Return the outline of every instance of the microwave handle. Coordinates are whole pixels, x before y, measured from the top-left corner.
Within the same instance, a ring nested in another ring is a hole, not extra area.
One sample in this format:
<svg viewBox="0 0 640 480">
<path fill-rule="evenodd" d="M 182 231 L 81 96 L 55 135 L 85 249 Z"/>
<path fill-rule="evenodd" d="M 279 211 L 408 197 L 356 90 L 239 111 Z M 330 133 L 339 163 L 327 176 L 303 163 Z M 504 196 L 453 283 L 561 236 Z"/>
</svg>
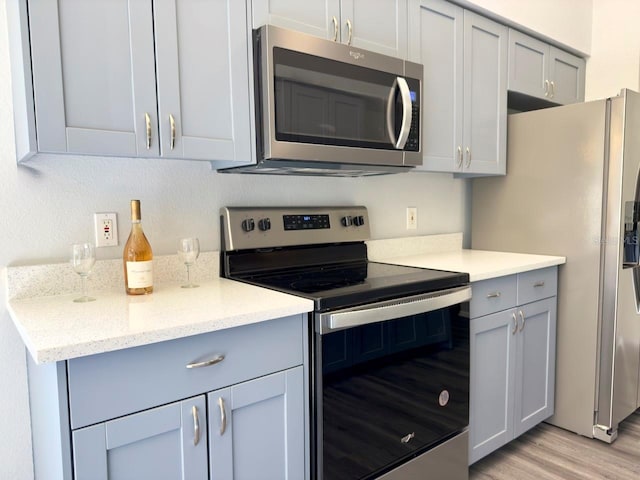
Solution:
<svg viewBox="0 0 640 480">
<path fill-rule="evenodd" d="M 396 149 L 404 149 L 411 128 L 412 118 L 412 107 L 410 91 L 409 87 L 406 81 L 403 77 L 396 77 L 390 91 L 387 102 L 387 128 L 390 139 Z M 400 92 L 403 108 L 401 128 L 398 138 L 395 137 L 394 130 L 395 122 L 394 115 L 394 103 L 396 88 Z"/>
</svg>

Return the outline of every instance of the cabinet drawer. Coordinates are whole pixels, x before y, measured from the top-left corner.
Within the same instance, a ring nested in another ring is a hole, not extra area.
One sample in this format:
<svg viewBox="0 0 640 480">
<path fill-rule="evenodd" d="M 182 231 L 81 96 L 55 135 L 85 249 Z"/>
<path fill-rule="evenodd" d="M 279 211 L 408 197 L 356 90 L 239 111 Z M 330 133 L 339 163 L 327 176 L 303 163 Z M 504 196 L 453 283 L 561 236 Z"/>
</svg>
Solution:
<svg viewBox="0 0 640 480">
<path fill-rule="evenodd" d="M 517 283 L 516 274 L 508 276 L 490 279 L 472 283 L 472 299 L 470 303 L 470 311 L 471 319 L 514 307 L 516 304 L 516 289 Z"/>
<path fill-rule="evenodd" d="M 71 425 L 74 429 L 214 390 L 247 380 L 303 364 L 303 329 L 305 316 L 293 316 L 174 340 L 75 359 L 68 361 L 69 398 Z M 186 368 L 188 364 L 209 360 L 223 354 L 224 360 L 209 366 Z"/>
<path fill-rule="evenodd" d="M 517 287 L 517 302 L 519 305 L 528 303 L 557 295 L 557 266 L 526 272 L 518 274 Z"/>
</svg>

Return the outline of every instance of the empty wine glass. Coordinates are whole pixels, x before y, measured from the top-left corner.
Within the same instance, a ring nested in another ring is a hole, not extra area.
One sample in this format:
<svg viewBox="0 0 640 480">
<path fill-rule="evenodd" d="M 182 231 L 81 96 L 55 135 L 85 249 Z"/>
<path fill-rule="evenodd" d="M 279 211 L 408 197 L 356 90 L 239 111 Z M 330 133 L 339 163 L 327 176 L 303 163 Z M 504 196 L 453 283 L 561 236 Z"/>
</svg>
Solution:
<svg viewBox="0 0 640 480">
<path fill-rule="evenodd" d="M 95 298 L 89 297 L 87 293 L 87 278 L 95 262 L 95 250 L 93 244 L 89 243 L 80 243 L 78 244 L 73 244 L 71 250 L 71 258 L 70 260 L 74 270 L 81 278 L 82 286 L 82 296 L 75 299 L 72 301 L 81 303 L 95 301 Z"/>
<path fill-rule="evenodd" d="M 187 284 L 181 286 L 183 288 L 194 288 L 200 286 L 191 282 L 190 273 L 190 267 L 194 264 L 199 255 L 200 251 L 199 241 L 198 238 L 192 237 L 181 239 L 178 244 L 178 248 L 177 252 L 180 259 L 185 265 L 187 269 Z"/>
</svg>

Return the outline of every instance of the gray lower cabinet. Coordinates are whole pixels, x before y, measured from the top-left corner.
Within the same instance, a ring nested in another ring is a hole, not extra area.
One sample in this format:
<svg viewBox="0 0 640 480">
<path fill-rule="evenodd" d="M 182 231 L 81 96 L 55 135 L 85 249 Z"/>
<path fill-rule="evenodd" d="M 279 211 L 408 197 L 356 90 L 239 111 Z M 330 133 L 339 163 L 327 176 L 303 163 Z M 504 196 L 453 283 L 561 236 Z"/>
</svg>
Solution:
<svg viewBox="0 0 640 480">
<path fill-rule="evenodd" d="M 307 0 L 303 2 L 296 0 L 271 1 L 267 0 L 252 0 L 253 27 L 257 28 L 267 23 L 294 30 L 384 54 L 406 59 L 407 49 L 407 0 L 386 0 L 373 3 L 369 0 Z"/>
<path fill-rule="evenodd" d="M 206 398 L 202 395 L 197 397 L 167 405 L 81 429 L 73 431 L 74 472 L 76 480 L 176 479 L 187 480 L 204 480 L 208 479 L 207 457 Z"/>
<path fill-rule="evenodd" d="M 208 394 L 210 469 L 212 479 L 252 480 L 261 478 L 268 479 L 297 480 L 304 478 L 304 423 L 298 420 L 304 417 L 303 375 L 302 366 L 213 392 Z"/>
<path fill-rule="evenodd" d="M 557 267 L 550 268 L 479 282 L 472 285 L 474 298 L 471 303 L 470 343 L 471 353 L 470 392 L 470 464 L 492 452 L 552 415 L 554 411 L 556 315 Z"/>
<path fill-rule="evenodd" d="M 258 478 L 298 480 L 308 479 L 306 376 L 305 372 L 306 316 L 298 315 L 149 345 L 74 359 L 56 364 L 38 365 L 28 360 L 33 437 L 35 478 L 62 480 L 182 479 L 243 480 Z"/>
<path fill-rule="evenodd" d="M 137 157 L 159 157 L 248 162 L 251 158 L 249 47 L 246 3 L 230 0 L 185 1 L 169 0 L 94 0 L 90 2 L 63 0 L 18 0 L 29 5 L 19 12 L 23 29 L 28 27 L 30 62 L 22 59 L 32 75 L 35 131 L 38 152 L 107 155 Z"/>
<path fill-rule="evenodd" d="M 508 28 L 444 0 L 409 0 L 409 60 L 424 64 L 422 136 L 423 165 L 417 168 L 427 171 L 450 172 L 472 175 L 506 174 L 507 64 Z"/>
<path fill-rule="evenodd" d="M 570 104 L 584 101 L 585 89 L 585 60 L 513 29 L 509 29 L 509 67 L 508 90 L 559 104 Z"/>
</svg>

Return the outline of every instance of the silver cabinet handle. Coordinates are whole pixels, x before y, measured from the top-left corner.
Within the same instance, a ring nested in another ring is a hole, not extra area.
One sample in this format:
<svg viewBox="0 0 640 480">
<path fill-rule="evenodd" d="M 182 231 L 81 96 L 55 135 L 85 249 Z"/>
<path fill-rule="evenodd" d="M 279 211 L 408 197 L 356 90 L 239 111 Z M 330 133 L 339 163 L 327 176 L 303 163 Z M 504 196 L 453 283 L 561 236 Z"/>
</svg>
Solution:
<svg viewBox="0 0 640 480">
<path fill-rule="evenodd" d="M 198 410 L 196 406 L 192 406 L 192 415 L 194 423 L 194 438 L 193 442 L 194 446 L 198 445 L 198 444 L 200 440 L 200 428 L 199 421 Z"/>
<path fill-rule="evenodd" d="M 518 329 L 518 325 L 517 318 L 515 313 L 512 313 L 513 322 L 514 322 L 513 328 L 512 330 L 512 334 L 515 335 Z"/>
<path fill-rule="evenodd" d="M 458 169 L 461 168 L 463 160 L 463 154 L 462 149 L 459 145 L 457 148 L 458 158 L 457 167 Z"/>
<path fill-rule="evenodd" d="M 555 84 L 552 80 L 550 83 L 551 90 L 550 88 L 550 98 L 554 98 L 555 94 Z"/>
<path fill-rule="evenodd" d="M 518 313 L 522 321 L 519 330 L 520 332 L 524 329 L 525 325 L 525 317 L 522 311 L 520 310 Z"/>
<path fill-rule="evenodd" d="M 334 28 L 333 41 L 336 42 L 338 38 L 338 27 L 339 29 L 337 17 L 333 15 L 332 20 Z"/>
<path fill-rule="evenodd" d="M 151 119 L 148 113 L 145 113 L 146 131 L 146 147 L 148 151 L 151 147 L 151 137 L 152 133 L 151 126 Z"/>
<path fill-rule="evenodd" d="M 497 291 L 498 292 L 494 292 L 487 294 L 487 298 L 497 298 L 501 296 L 501 292 Z"/>
<path fill-rule="evenodd" d="M 467 159 L 466 166 L 467 168 L 470 167 L 472 158 L 471 156 L 471 152 L 469 147 L 466 148 L 466 153 Z"/>
<path fill-rule="evenodd" d="M 352 23 L 348 18 L 346 21 L 346 24 L 348 28 L 348 36 L 347 45 L 351 45 L 352 39 L 353 28 L 352 27 Z"/>
<path fill-rule="evenodd" d="M 545 97 L 548 97 L 549 95 L 549 89 L 550 85 L 549 80 L 545 80 L 544 84 L 545 84 L 544 88 L 545 92 Z"/>
<path fill-rule="evenodd" d="M 543 281 L 537 281 L 539 282 L 535 282 L 533 286 L 536 287 L 543 287 L 545 286 L 545 282 Z"/>
<path fill-rule="evenodd" d="M 221 420 L 220 433 L 221 436 L 225 433 L 227 421 L 226 416 L 224 400 L 221 396 L 220 398 L 219 396 L 218 403 L 220 410 L 220 416 Z"/>
<path fill-rule="evenodd" d="M 221 362 L 225 359 L 225 355 L 220 355 L 208 360 L 200 362 L 195 362 L 187 364 L 186 367 L 187 369 L 200 368 L 210 366 Z"/>
<path fill-rule="evenodd" d="M 176 127 L 175 120 L 172 114 L 169 114 L 170 128 L 171 133 L 170 140 L 170 150 L 174 150 L 176 134 Z"/>
</svg>

